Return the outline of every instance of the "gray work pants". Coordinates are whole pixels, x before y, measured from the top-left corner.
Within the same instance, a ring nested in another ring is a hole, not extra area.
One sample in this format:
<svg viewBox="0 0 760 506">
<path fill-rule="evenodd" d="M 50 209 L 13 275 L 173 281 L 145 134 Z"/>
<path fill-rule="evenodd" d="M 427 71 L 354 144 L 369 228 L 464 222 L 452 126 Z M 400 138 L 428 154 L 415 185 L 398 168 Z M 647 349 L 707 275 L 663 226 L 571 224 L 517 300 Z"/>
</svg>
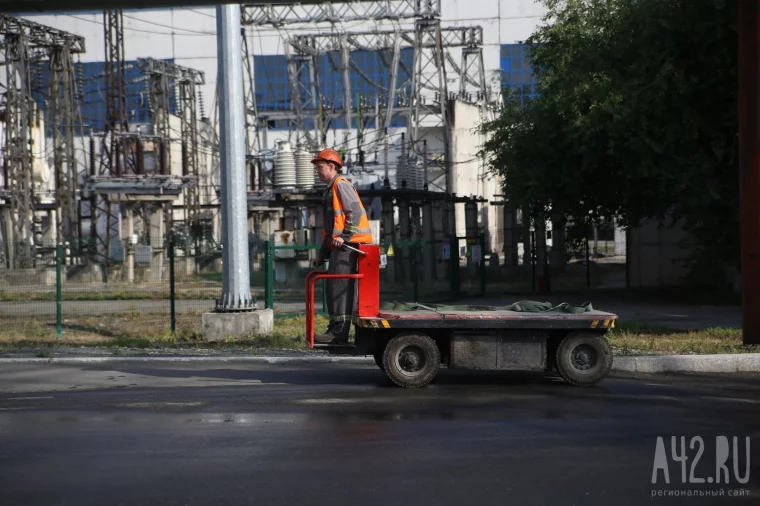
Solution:
<svg viewBox="0 0 760 506">
<path fill-rule="evenodd" d="M 330 322 L 327 332 L 342 339 L 347 341 L 351 326 L 351 322 L 356 306 L 356 295 L 357 279 L 336 279 L 327 281 L 327 303 Z M 353 251 L 341 248 L 332 248 L 330 256 L 328 274 L 353 274 L 357 273 L 358 254 Z"/>
</svg>

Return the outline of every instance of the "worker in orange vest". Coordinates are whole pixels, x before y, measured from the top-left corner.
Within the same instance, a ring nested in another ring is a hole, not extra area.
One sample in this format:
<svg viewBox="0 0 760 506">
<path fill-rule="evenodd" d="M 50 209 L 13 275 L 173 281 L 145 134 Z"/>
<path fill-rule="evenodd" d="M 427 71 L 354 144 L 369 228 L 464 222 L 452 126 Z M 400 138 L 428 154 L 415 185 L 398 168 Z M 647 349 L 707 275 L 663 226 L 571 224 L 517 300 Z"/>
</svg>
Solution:
<svg viewBox="0 0 760 506">
<path fill-rule="evenodd" d="M 323 232 L 322 245 L 314 262 L 315 268 L 320 266 L 329 258 L 328 274 L 349 274 L 356 273 L 359 254 L 342 246 L 347 245 L 357 248 L 359 244 L 372 243 L 372 237 L 370 225 L 363 205 L 353 184 L 344 177 L 339 174 L 342 164 L 341 156 L 334 150 L 325 148 L 312 161 L 319 179 L 328 185 L 323 194 Z M 329 326 L 324 334 L 315 334 L 315 342 L 330 344 L 342 344 L 347 343 L 354 311 L 356 307 L 356 280 L 348 279 L 327 280 L 327 301 L 329 317 Z"/>
</svg>

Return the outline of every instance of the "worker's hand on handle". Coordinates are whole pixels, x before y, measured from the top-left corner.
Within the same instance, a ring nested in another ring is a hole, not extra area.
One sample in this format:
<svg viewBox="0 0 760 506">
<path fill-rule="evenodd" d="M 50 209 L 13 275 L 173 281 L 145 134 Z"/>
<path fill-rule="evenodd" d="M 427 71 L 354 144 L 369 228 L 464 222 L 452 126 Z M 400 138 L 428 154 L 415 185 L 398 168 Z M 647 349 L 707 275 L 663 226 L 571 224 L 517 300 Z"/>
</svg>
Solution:
<svg viewBox="0 0 760 506">
<path fill-rule="evenodd" d="M 313 266 L 316 268 L 320 267 L 324 263 L 324 259 L 322 257 L 318 256 L 317 257 L 313 262 Z"/>
<path fill-rule="evenodd" d="M 332 243 L 333 247 L 340 248 L 342 247 L 344 243 L 344 239 L 340 237 L 335 237 L 334 239 L 333 237 Z"/>
<path fill-rule="evenodd" d="M 348 245 L 349 244 L 344 244 L 344 248 L 350 251 L 352 251 L 360 255 L 365 256 L 366 256 L 366 252 Z"/>
</svg>

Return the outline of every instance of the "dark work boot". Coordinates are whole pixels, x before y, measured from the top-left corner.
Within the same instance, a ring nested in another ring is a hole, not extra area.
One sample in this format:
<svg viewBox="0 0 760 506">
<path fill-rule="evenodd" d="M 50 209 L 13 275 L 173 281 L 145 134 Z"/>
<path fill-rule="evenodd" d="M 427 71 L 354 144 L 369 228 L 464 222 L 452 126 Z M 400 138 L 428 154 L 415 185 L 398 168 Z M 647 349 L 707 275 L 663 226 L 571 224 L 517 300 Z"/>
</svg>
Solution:
<svg viewBox="0 0 760 506">
<path fill-rule="evenodd" d="M 330 328 L 328 329 L 328 333 L 335 336 L 334 344 L 348 344 L 348 337 L 350 332 L 351 322 L 347 321 L 341 322 L 336 322 L 330 325 Z"/>
<path fill-rule="evenodd" d="M 337 336 L 328 331 L 324 333 L 314 333 L 314 342 L 322 344 L 336 344 L 340 343 L 340 338 Z"/>
<path fill-rule="evenodd" d="M 348 336 L 350 329 L 350 322 L 331 322 L 325 332 L 319 334 L 315 333 L 315 342 L 318 342 L 322 344 L 348 344 Z"/>
</svg>

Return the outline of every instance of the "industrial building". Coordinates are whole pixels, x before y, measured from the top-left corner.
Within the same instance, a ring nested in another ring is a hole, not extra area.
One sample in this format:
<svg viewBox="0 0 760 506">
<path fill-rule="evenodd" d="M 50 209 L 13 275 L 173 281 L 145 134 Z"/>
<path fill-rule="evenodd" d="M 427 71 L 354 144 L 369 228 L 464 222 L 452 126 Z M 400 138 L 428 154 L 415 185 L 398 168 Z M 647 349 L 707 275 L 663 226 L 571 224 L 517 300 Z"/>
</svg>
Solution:
<svg viewBox="0 0 760 506">
<path fill-rule="evenodd" d="M 242 61 L 244 66 L 249 223 L 253 251 L 265 240 L 313 243 L 321 237 L 320 188 L 309 161 L 320 148 L 333 147 L 345 154 L 345 173 L 360 190 L 381 245 L 420 239 L 437 243 L 462 238 L 451 248 L 466 248 L 466 237 L 486 236 L 486 252 L 506 265 L 516 265 L 527 252 L 518 238 L 519 212 L 499 200 L 500 182 L 490 174 L 479 152 L 484 140 L 476 128 L 497 113 L 503 87 L 534 95 L 533 76 L 522 42 L 542 20 L 545 8 L 533 0 L 379 0 L 375 1 L 297 5 L 242 5 Z M 146 277 L 161 279 L 166 256 L 165 241 L 171 235 L 191 272 L 219 258 L 219 186 L 216 24 L 214 7 L 42 14 L 20 12 L 0 19 L 0 37 L 4 37 L 3 111 L 2 138 L 3 168 L 0 179 L 0 266 L 9 269 L 38 269 L 50 264 L 55 243 L 65 243 L 67 265 L 86 265 L 90 276 L 129 281 Z M 551 234 L 539 223 L 535 232 L 540 265 L 552 241 L 561 245 L 561 229 Z M 427 264 L 443 263 L 441 249 L 429 248 Z M 432 268 L 427 276 L 435 277 L 440 269 Z"/>
</svg>

